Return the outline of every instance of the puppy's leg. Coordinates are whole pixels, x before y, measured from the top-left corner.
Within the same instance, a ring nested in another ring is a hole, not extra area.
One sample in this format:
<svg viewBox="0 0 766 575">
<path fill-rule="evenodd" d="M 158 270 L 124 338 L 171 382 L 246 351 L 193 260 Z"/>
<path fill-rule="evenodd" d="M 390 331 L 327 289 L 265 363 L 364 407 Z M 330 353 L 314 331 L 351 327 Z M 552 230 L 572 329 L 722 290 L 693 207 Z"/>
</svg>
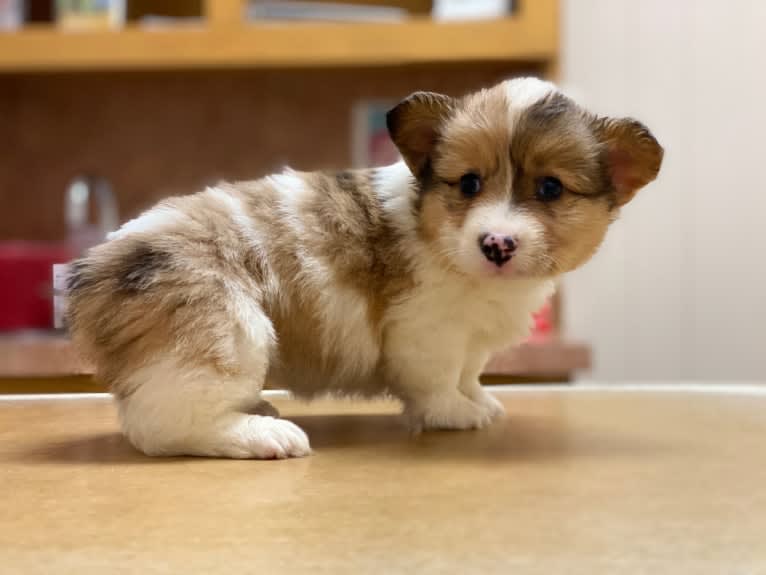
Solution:
<svg viewBox="0 0 766 575">
<path fill-rule="evenodd" d="M 499 401 L 480 384 L 479 377 L 490 356 L 484 353 L 474 353 L 467 358 L 460 377 L 459 390 L 467 397 L 484 408 L 492 420 L 506 414 L 505 409 L 500 401 Z"/>
<path fill-rule="evenodd" d="M 267 459 L 305 456 L 310 453 L 309 441 L 304 432 L 293 423 L 267 415 L 247 414 L 247 407 L 253 403 L 259 392 L 253 385 L 251 377 L 227 377 L 211 367 L 185 368 L 175 359 L 167 358 L 136 371 L 130 380 L 140 381 L 139 387 L 127 397 L 118 399 L 120 418 L 124 433 L 135 447 L 147 454 L 160 456 L 181 455 Z"/>
<path fill-rule="evenodd" d="M 458 358 L 439 355 L 428 360 L 422 357 L 412 358 L 397 362 L 400 367 L 397 377 L 405 406 L 405 414 L 409 417 L 412 427 L 417 431 L 424 429 L 467 429 L 482 428 L 490 422 L 490 414 L 486 408 L 468 397 L 458 389 L 461 372 L 461 363 Z"/>
<path fill-rule="evenodd" d="M 226 370 L 203 358 L 197 362 L 170 354 L 135 371 L 119 387 L 131 392 L 118 395 L 120 417 L 124 432 L 134 446 L 149 455 L 186 455 L 267 459 L 305 456 L 310 453 L 309 441 L 305 433 L 293 423 L 264 414 L 270 405 L 259 400 L 274 339 L 271 324 L 258 308 L 254 308 L 249 315 L 246 329 L 239 329 L 233 320 L 228 323 L 234 333 L 231 341 L 218 341 L 218 345 L 231 350 L 234 358 Z M 204 341 L 204 334 L 195 334 L 199 341 Z M 259 414 L 253 414 L 253 405 Z"/>
</svg>

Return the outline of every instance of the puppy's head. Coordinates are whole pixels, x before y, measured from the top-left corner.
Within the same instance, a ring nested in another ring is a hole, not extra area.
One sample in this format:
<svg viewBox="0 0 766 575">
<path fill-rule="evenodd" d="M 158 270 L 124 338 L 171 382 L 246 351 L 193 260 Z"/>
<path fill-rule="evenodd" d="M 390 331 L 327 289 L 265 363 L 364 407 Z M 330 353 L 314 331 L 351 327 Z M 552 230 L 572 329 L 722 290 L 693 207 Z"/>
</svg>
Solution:
<svg viewBox="0 0 766 575">
<path fill-rule="evenodd" d="M 584 110 L 549 83 L 531 78 L 521 78 L 457 99 L 438 94 L 421 92 L 411 95 L 387 114 L 389 133 L 419 184 L 418 211 L 420 234 L 447 266 L 466 274 L 477 276 L 544 277 L 557 275 L 580 266 L 594 253 L 622 205 L 630 201 L 638 190 L 657 177 L 664 151 L 646 127 L 635 120 L 598 117 Z"/>
</svg>

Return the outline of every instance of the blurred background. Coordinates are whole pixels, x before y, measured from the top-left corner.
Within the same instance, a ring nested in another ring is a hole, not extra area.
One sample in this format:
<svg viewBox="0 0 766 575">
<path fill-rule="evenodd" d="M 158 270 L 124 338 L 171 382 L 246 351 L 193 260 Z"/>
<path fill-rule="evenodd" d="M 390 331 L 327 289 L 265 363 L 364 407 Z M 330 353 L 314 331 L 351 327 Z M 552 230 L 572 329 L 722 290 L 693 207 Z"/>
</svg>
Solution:
<svg viewBox="0 0 766 575">
<path fill-rule="evenodd" d="M 107 232 L 167 195 L 187 193 L 223 179 L 254 179 L 288 164 L 300 169 L 382 165 L 397 158 L 382 123 L 387 107 L 414 90 L 432 90 L 458 95 L 516 75 L 536 75 L 557 81 L 572 95 L 598 113 L 635 116 L 650 126 L 667 151 L 661 176 L 627 207 L 594 261 L 565 280 L 557 297 L 539 313 L 531 341 L 494 358 L 486 370 L 486 383 L 573 381 L 760 381 L 766 373 L 760 334 L 766 315 L 761 299 L 766 282 L 759 249 L 766 241 L 764 187 L 759 177 L 766 113 L 763 105 L 766 4 L 759 1 L 663 0 L 362 0 L 344 3 L 240 0 L 0 0 L 0 391 L 69 391 L 100 389 L 89 377 L 90 368 L 76 357 L 63 330 L 53 328 L 60 301 L 50 270 L 101 240 Z"/>
<path fill-rule="evenodd" d="M 760 180 L 766 122 L 763 95 L 766 84 L 766 40 L 760 28 L 766 20 L 766 3 L 755 0 L 735 0 L 724 3 L 707 0 L 644 1 L 568 0 L 562 4 L 562 78 L 586 103 L 606 113 L 634 114 L 651 126 L 667 151 L 660 178 L 628 207 L 595 260 L 567 280 L 565 290 L 570 305 L 565 310 L 569 332 L 590 342 L 594 353 L 592 378 L 603 380 L 763 380 L 766 375 L 764 344 L 766 273 L 760 253 L 766 237 L 762 218 L 766 215 L 766 188 Z"/>
</svg>

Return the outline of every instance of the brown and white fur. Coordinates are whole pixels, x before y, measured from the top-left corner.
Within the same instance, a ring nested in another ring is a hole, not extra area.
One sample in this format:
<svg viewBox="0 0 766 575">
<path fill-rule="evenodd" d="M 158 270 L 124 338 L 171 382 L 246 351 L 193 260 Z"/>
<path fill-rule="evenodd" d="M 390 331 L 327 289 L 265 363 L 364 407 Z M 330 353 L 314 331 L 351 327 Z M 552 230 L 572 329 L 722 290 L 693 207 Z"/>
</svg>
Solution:
<svg viewBox="0 0 766 575">
<path fill-rule="evenodd" d="M 411 95 L 388 114 L 389 130 L 405 161 L 385 168 L 334 173 L 285 171 L 257 181 L 223 184 L 190 196 L 168 199 L 130 222 L 74 264 L 69 279 L 69 327 L 81 351 L 92 360 L 117 400 L 123 430 L 135 447 L 150 455 L 184 454 L 241 458 L 282 458 L 309 454 L 308 436 L 260 398 L 265 382 L 307 398 L 325 392 L 368 396 L 388 393 L 400 399 L 415 428 L 479 429 L 504 412 L 502 406 L 480 386 L 478 375 L 491 353 L 521 340 L 529 332 L 530 316 L 551 294 L 556 277 L 584 263 L 595 251 L 621 207 L 658 174 L 663 150 L 645 127 L 634 120 L 600 118 L 585 111 L 548 83 L 525 77 L 459 99 L 426 92 Z M 561 197 L 541 196 L 541 187 L 559 181 Z"/>
</svg>

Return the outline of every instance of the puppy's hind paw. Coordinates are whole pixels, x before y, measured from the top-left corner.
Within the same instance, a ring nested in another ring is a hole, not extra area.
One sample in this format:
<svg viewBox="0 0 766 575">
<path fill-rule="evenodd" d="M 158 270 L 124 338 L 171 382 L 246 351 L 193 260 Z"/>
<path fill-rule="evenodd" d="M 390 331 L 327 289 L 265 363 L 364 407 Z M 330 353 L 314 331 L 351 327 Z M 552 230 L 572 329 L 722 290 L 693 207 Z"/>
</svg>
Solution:
<svg viewBox="0 0 766 575">
<path fill-rule="evenodd" d="M 258 422 L 254 427 L 251 442 L 253 453 L 259 459 L 281 459 L 306 456 L 310 454 L 311 450 L 308 437 L 305 432 L 292 422 L 282 419 L 278 419 L 268 416 L 260 416 Z"/>
<path fill-rule="evenodd" d="M 215 437 L 212 447 L 208 448 L 203 454 L 221 456 L 242 459 L 282 459 L 307 456 L 311 453 L 308 437 L 298 426 L 289 421 L 268 416 L 256 415 L 242 415 Z"/>
</svg>

